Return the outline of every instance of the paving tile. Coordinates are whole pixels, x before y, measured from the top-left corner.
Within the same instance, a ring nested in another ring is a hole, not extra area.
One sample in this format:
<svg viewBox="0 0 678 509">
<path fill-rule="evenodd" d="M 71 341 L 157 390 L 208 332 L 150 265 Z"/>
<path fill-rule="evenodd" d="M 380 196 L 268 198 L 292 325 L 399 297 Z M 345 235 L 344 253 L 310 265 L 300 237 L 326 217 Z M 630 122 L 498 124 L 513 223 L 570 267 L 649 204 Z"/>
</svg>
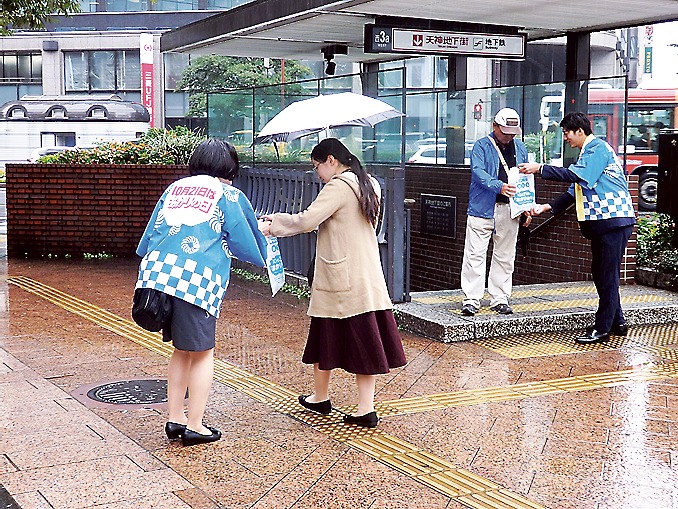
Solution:
<svg viewBox="0 0 678 509">
<path fill-rule="evenodd" d="M 422 489 L 412 480 L 387 468 L 355 451 L 349 451 L 329 469 L 297 503 L 294 507 L 305 508 L 331 507 L 341 508 L 374 507 L 399 509 L 414 508 L 446 508 L 450 498 L 429 489 Z M 388 490 L 384 490 L 383 486 L 388 486 Z"/>
<path fill-rule="evenodd" d="M 82 509 L 191 509 L 192 506 L 188 504 L 175 494 L 164 493 L 155 495 L 141 497 L 137 497 L 126 500 L 118 500 L 112 503 L 99 504 L 95 506 L 90 506 Z"/>
<path fill-rule="evenodd" d="M 15 494 L 37 491 L 56 509 L 82 508 L 98 504 L 113 503 L 139 497 L 141 493 L 148 496 L 190 487 L 186 480 L 167 469 L 146 472 L 128 458 L 123 456 L 105 458 L 31 470 L 12 473 L 4 476 L 4 483 L 10 493 Z"/>
<path fill-rule="evenodd" d="M 17 467 L 5 453 L 0 456 L 0 474 L 3 474 L 11 472 L 15 472 L 19 469 Z"/>
<path fill-rule="evenodd" d="M 460 508 L 464 505 L 267 405 L 218 381 L 214 383 L 204 421 L 224 431 L 218 443 L 187 448 L 168 441 L 163 432 L 166 409 L 87 408 L 69 394 L 78 387 L 107 380 L 166 376 L 167 358 L 12 286 L 7 312 L 9 327 L 0 337 L 0 439 L 1 476 L 24 508 L 76 509 L 134 507 L 211 509 L 238 508 Z M 510 400 L 384 416 L 379 428 L 395 440 L 404 441 L 550 509 L 677 508 L 678 378 L 583 390 L 556 392 Z M 628 369 L 642 370 L 668 363 L 655 347 L 670 336 L 672 328 L 634 327 L 628 341 L 619 350 L 590 351 L 512 359 L 481 345 L 465 342 L 445 344 L 402 333 L 409 364 L 377 379 L 377 401 L 499 387 Z M 312 391 L 312 368 L 300 362 L 308 327 L 305 304 L 284 297 L 272 299 L 255 284 L 233 280 L 218 326 L 217 357 L 299 394 Z M 11 260 L 10 269 L 128 318 L 130 293 L 136 277 L 136 260 L 97 264 L 28 262 Z M 331 382 L 333 404 L 346 407 L 356 404 L 355 376 L 336 371 Z M 25 437 L 36 444 L 23 449 L 18 433 L 29 419 L 33 429 L 55 427 L 53 438 L 30 432 Z"/>
<path fill-rule="evenodd" d="M 203 491 L 196 488 L 187 488 L 189 489 L 175 491 L 174 494 L 182 500 L 192 509 L 222 509 L 222 506 L 218 502 L 209 498 Z"/>
<path fill-rule="evenodd" d="M 33 492 L 29 492 L 18 494 L 13 497 L 19 506 L 23 509 L 55 509 L 44 497 L 40 492 L 35 491 Z"/>
</svg>

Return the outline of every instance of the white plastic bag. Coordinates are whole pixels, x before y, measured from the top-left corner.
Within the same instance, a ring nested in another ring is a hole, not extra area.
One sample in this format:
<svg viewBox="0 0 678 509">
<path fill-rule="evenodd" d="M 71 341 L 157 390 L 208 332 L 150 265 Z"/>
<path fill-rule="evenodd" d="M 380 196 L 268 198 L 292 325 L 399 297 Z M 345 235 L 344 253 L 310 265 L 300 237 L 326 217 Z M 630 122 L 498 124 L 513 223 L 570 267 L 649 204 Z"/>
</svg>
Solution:
<svg viewBox="0 0 678 509">
<path fill-rule="evenodd" d="M 282 287 L 285 281 L 284 268 L 283 262 L 281 256 L 277 238 L 273 237 L 267 237 L 267 255 L 266 264 L 273 297 Z"/>
<path fill-rule="evenodd" d="M 536 205 L 536 194 L 533 174 L 521 174 L 516 166 L 509 169 L 508 178 L 508 183 L 517 186 L 517 192 L 510 200 L 511 217 L 514 218 L 531 209 Z"/>
</svg>

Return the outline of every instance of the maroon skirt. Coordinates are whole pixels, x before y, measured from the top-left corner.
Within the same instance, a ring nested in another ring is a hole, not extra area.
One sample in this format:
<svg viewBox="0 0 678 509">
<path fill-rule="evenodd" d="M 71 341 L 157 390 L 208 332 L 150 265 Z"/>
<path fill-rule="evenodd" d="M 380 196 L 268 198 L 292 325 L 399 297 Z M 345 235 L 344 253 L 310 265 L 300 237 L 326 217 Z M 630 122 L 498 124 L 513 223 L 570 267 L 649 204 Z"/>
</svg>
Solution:
<svg viewBox="0 0 678 509">
<path fill-rule="evenodd" d="M 371 375 L 388 373 L 390 369 L 404 366 L 406 362 L 401 337 L 391 310 L 379 310 L 341 319 L 312 317 L 306 346 L 301 360 L 308 365 L 318 363 L 320 369 L 325 370 L 340 368 L 350 373 Z"/>
</svg>

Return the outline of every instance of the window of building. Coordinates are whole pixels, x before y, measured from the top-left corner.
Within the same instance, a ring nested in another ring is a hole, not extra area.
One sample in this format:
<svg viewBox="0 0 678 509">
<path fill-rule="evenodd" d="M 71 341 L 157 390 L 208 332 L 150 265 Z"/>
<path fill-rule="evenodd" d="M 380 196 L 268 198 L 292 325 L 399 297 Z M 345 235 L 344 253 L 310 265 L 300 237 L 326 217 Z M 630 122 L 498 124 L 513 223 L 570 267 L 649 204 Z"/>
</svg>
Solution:
<svg viewBox="0 0 678 509">
<path fill-rule="evenodd" d="M 196 10 L 199 8 L 197 0 L 157 0 L 151 3 L 151 10 L 158 11 L 177 11 Z"/>
<path fill-rule="evenodd" d="M 135 50 L 91 51 L 64 52 L 65 66 L 65 88 L 67 93 L 84 91 L 91 92 L 119 92 L 141 90 L 141 84 L 139 51 Z"/>
<path fill-rule="evenodd" d="M 145 11 L 149 10 L 148 1 L 146 0 L 100 0 L 100 5 L 105 5 L 108 12 L 132 12 Z M 100 6 L 98 10 L 102 10 Z"/>
<path fill-rule="evenodd" d="M 27 117 L 25 108 L 22 106 L 16 106 L 8 110 L 7 117 L 10 118 L 23 118 Z"/>
<path fill-rule="evenodd" d="M 87 115 L 88 118 L 107 118 L 108 114 L 106 109 L 102 107 L 98 107 L 94 106 L 88 110 Z"/>
<path fill-rule="evenodd" d="M 0 53 L 0 81 L 4 83 L 16 83 L 21 82 L 42 83 L 42 57 L 40 53 Z"/>
<path fill-rule="evenodd" d="M 81 7 L 81 12 L 132 12 L 155 11 L 177 11 L 200 10 L 228 10 L 233 9 L 241 5 L 253 2 L 255 0 L 78 0 Z"/>
<path fill-rule="evenodd" d="M 60 106 L 55 106 L 51 108 L 50 108 L 46 114 L 46 117 L 50 118 L 61 119 L 67 118 L 67 113 L 64 107 Z"/>
<path fill-rule="evenodd" d="M 177 90 L 177 86 L 181 79 L 183 72 L 190 63 L 190 58 L 188 54 L 174 53 L 166 53 L 163 55 L 164 61 L 164 68 L 165 90 Z"/>
</svg>

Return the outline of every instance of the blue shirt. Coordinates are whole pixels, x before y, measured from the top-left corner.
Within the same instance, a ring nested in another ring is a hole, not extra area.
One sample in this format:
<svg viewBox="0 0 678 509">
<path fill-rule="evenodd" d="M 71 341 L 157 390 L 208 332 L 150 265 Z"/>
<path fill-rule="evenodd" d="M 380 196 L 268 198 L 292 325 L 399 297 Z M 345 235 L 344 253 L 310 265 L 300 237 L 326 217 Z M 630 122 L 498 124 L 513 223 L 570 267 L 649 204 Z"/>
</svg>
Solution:
<svg viewBox="0 0 678 509">
<path fill-rule="evenodd" d="M 491 134 L 476 141 L 473 147 L 470 160 L 471 170 L 471 182 L 469 188 L 469 202 L 467 212 L 469 216 L 486 218 L 490 219 L 494 217 L 494 213 L 497 195 L 500 195 L 503 183 L 499 178 L 499 169 L 500 161 L 498 153 L 488 136 L 495 137 Z M 528 161 L 527 149 L 523 142 L 514 138 L 516 161 L 517 165 Z"/>
<path fill-rule="evenodd" d="M 259 266 L 265 266 L 267 240 L 258 230 L 256 218 L 249 200 L 241 191 L 229 185 L 223 184 L 215 177 L 197 175 L 178 180 L 167 188 L 156 205 L 136 251 L 142 257 L 136 288 L 154 288 L 200 307 L 217 318 L 228 285 L 232 256 Z"/>
</svg>

